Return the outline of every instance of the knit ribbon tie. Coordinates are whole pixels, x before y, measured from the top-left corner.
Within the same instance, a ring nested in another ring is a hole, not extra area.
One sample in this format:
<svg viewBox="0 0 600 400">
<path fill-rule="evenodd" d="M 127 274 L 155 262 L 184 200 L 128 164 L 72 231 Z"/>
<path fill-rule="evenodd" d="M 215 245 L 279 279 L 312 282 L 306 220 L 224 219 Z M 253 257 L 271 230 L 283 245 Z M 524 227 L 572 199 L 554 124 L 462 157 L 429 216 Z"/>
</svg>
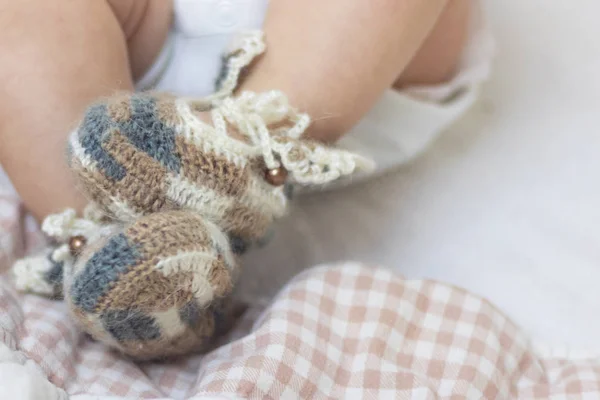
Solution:
<svg viewBox="0 0 600 400">
<path fill-rule="evenodd" d="M 307 114 L 300 113 L 290 106 L 286 96 L 280 91 L 273 90 L 264 93 L 242 92 L 238 97 L 229 97 L 219 101 L 211 112 L 214 127 L 219 134 L 227 135 L 229 125 L 233 125 L 237 131 L 262 153 L 266 167 L 272 169 L 282 166 L 288 171 L 295 182 L 302 184 L 324 184 L 353 173 L 358 170 L 367 171 L 373 169 L 373 162 L 356 154 L 323 145 L 317 142 L 301 137 L 312 121 Z"/>
<path fill-rule="evenodd" d="M 52 269 L 54 263 L 59 263 L 68 269 L 76 260 L 70 249 L 68 243 L 71 237 L 80 236 L 89 242 L 109 232 L 112 227 L 101 224 L 99 211 L 93 206 L 88 206 L 84 212 L 83 218 L 78 218 L 74 209 L 67 209 L 60 213 L 50 215 L 45 218 L 41 228 L 44 233 L 56 243 L 39 254 L 30 256 L 16 262 L 13 268 L 13 275 L 15 279 L 15 285 L 19 291 L 31 291 L 39 294 L 50 295 L 54 294 L 55 290 L 52 283 L 48 281 L 47 273 Z"/>
</svg>

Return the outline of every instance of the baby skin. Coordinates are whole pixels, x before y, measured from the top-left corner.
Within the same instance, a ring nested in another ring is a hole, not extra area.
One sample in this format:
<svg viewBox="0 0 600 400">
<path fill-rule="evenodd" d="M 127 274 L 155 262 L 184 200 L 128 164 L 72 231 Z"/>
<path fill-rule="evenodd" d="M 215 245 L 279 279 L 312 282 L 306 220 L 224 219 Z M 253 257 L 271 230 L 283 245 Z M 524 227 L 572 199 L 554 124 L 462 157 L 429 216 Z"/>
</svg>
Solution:
<svg viewBox="0 0 600 400">
<path fill-rule="evenodd" d="M 134 83 L 148 70 L 163 47 L 172 22 L 173 0 L 107 0 L 89 1 L 67 0 L 0 0 L 0 25 L 4 27 L 0 45 L 0 161 L 27 207 L 38 220 L 67 207 L 82 208 L 87 201 L 76 189 L 64 157 L 66 139 L 89 104 L 99 98 L 120 91 L 133 91 Z M 316 140 L 333 143 L 365 115 L 385 90 L 420 84 L 436 84 L 448 80 L 454 73 L 466 42 L 471 0 L 443 0 L 433 1 L 411 0 L 355 1 L 350 8 L 346 0 L 271 0 L 264 25 L 268 51 L 253 64 L 240 89 L 258 92 L 274 89 L 284 92 L 292 105 L 312 116 L 314 121 L 305 134 Z"/>
</svg>

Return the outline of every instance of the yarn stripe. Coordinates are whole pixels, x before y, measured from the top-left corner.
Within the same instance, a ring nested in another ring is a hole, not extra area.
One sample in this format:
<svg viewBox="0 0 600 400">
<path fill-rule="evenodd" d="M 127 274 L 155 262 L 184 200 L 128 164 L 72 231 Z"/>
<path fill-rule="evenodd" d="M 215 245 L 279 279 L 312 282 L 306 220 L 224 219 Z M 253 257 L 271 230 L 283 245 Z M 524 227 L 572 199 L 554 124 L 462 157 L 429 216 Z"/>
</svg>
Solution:
<svg viewBox="0 0 600 400">
<path fill-rule="evenodd" d="M 132 310 L 105 310 L 101 318 L 104 327 L 117 341 L 137 340 L 144 341 L 158 339 L 161 337 L 160 329 L 154 318 L 148 315 Z"/>
<path fill-rule="evenodd" d="M 171 308 L 167 310 L 162 312 L 154 312 L 152 315 L 154 319 L 162 334 L 168 337 L 175 337 L 179 336 L 185 332 L 186 328 L 180 317 L 180 315 L 177 308 Z"/>
<path fill-rule="evenodd" d="M 141 152 L 131 143 L 127 139 L 119 130 L 113 130 L 107 137 L 104 143 L 104 147 L 111 156 L 123 165 L 126 165 L 127 175 L 112 186 L 113 193 L 117 193 L 127 199 L 129 206 L 139 213 L 147 213 L 156 212 L 164 209 L 167 199 L 165 193 L 167 171 L 156 160 L 145 153 Z M 144 182 L 144 192 L 140 194 L 138 187 L 140 182 Z"/>
<path fill-rule="evenodd" d="M 68 150 L 67 148 L 68 156 L 68 160 L 71 161 L 73 157 L 80 162 L 81 167 L 90 169 L 91 168 L 95 168 L 97 164 L 85 150 L 82 146 L 79 140 L 79 135 L 77 130 L 69 134 L 68 143 Z M 71 164 L 71 162 L 68 163 Z"/>
<path fill-rule="evenodd" d="M 112 308 L 119 309 L 125 309 L 134 308 L 145 312 L 156 311 L 164 311 L 174 307 L 182 307 L 193 299 L 191 283 L 194 275 L 189 271 L 173 273 L 169 277 L 154 269 L 154 261 L 152 260 L 133 268 L 127 273 L 123 275 L 97 303 L 96 311 L 100 312 L 103 310 Z"/>
<path fill-rule="evenodd" d="M 156 264 L 155 268 L 166 276 L 176 273 L 189 272 L 193 277 L 191 280 L 191 291 L 197 301 L 201 304 L 209 304 L 213 297 L 214 292 L 208 278 L 211 271 L 218 259 L 215 255 L 204 252 L 196 251 L 181 253 L 174 256 L 162 259 Z"/>
<path fill-rule="evenodd" d="M 248 165 L 241 167 L 230 162 L 225 156 L 210 152 L 203 151 L 196 146 L 188 143 L 181 135 L 176 138 L 177 150 L 180 156 L 182 164 L 181 176 L 182 175 L 196 186 L 205 186 L 225 196 L 240 196 L 244 191 L 247 185 L 248 177 Z"/>
<path fill-rule="evenodd" d="M 225 196 L 210 188 L 205 186 L 198 186 L 183 177 L 171 175 L 167 177 L 167 188 L 166 197 L 178 204 L 182 204 L 190 209 L 198 212 L 205 217 L 217 222 L 223 220 L 227 211 L 231 206 L 234 200 L 233 198 Z"/>
<path fill-rule="evenodd" d="M 127 238 L 124 234 L 118 234 L 112 238 L 88 260 L 80 274 L 75 277 L 71 287 L 70 295 L 75 305 L 80 307 L 87 312 L 93 312 L 98 302 L 108 291 L 111 285 L 124 273 L 140 261 L 140 257 L 138 249 L 130 244 Z"/>
<path fill-rule="evenodd" d="M 117 125 L 119 129 L 129 140 L 133 145 L 158 161 L 171 171 L 176 172 L 180 170 L 181 162 L 175 150 L 175 131 L 158 118 L 155 98 L 142 94 L 131 96 L 131 116 L 129 120 Z"/>
<path fill-rule="evenodd" d="M 102 145 L 106 135 L 115 125 L 108 115 L 106 104 L 95 104 L 90 107 L 87 112 L 78 132 L 78 137 L 82 147 L 89 156 L 98 163 L 98 167 L 109 177 L 117 181 L 125 177 L 127 172 L 125 168 L 121 165 L 109 154 L 106 151 Z"/>
<path fill-rule="evenodd" d="M 136 220 L 138 218 L 143 214 L 137 212 L 124 200 L 117 196 L 112 196 L 109 198 L 110 202 L 107 208 L 117 220 L 125 222 Z"/>
</svg>

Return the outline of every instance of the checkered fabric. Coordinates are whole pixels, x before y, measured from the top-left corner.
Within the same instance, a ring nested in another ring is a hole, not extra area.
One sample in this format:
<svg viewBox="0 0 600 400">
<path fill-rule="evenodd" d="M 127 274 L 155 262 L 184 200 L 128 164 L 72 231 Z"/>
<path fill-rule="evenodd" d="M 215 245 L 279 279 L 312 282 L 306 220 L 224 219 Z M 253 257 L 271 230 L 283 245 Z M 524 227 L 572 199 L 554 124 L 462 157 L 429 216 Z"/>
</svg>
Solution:
<svg viewBox="0 0 600 400">
<path fill-rule="evenodd" d="M 218 346 L 207 354 L 187 357 L 165 363 L 133 363 L 82 336 L 71 323 L 64 303 L 15 292 L 7 276 L 0 277 L 0 399 L 124 399 L 214 399 L 275 398 L 290 399 L 378 398 L 453 399 L 600 399 L 600 358 L 565 356 L 558 357 L 542 356 L 519 328 L 490 303 L 461 289 L 433 281 L 404 279 L 386 270 L 348 263 L 310 269 L 290 282 L 264 311 L 252 307 Z M 20 242 L 15 203 L 4 196 L 0 210 L 3 244 Z M 2 378 L 21 371 L 36 378 L 22 381 L 24 385 L 44 385 L 44 397 L 19 397 L 25 390 L 15 392 L 9 384 L 19 384 Z"/>
</svg>

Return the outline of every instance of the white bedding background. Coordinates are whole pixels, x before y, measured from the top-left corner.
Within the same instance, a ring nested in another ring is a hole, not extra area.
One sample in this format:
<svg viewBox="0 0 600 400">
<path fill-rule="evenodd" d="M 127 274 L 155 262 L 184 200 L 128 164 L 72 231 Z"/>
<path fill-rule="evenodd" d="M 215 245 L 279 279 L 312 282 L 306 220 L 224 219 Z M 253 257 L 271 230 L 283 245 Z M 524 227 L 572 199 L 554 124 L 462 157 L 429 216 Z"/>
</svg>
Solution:
<svg viewBox="0 0 600 400">
<path fill-rule="evenodd" d="M 491 81 L 484 89 L 481 100 L 467 116 L 445 133 L 423 157 L 400 171 L 370 183 L 341 191 L 303 198 L 269 246 L 251 255 L 246 265 L 242 295 L 254 297 L 265 296 L 298 270 L 319 262 L 351 258 L 386 265 L 410 277 L 430 277 L 454 283 L 490 299 L 539 341 L 600 352 L 600 121 L 600 3 L 596 0 L 515 0 L 489 1 L 484 2 L 497 38 L 498 54 Z"/>
</svg>

